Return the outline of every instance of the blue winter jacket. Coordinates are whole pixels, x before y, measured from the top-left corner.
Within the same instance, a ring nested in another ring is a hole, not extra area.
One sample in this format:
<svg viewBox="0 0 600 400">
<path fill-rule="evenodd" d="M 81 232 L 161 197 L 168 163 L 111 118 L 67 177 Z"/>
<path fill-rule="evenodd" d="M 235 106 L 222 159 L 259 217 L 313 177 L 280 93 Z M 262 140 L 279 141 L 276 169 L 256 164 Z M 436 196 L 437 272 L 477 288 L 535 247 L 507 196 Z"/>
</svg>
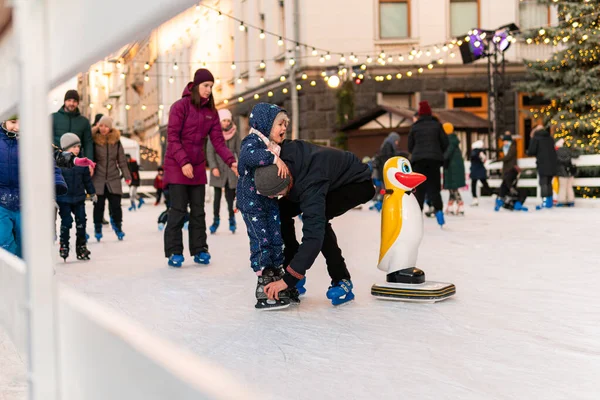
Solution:
<svg viewBox="0 0 600 400">
<path fill-rule="evenodd" d="M 239 178 L 236 191 L 238 209 L 243 213 L 258 212 L 266 212 L 271 207 L 277 206 L 277 200 L 268 198 L 257 193 L 254 181 L 254 175 L 256 168 L 269 165 L 274 163 L 275 158 L 274 154 L 267 150 L 267 146 L 256 133 L 251 133 L 242 140 L 238 164 Z"/>
<path fill-rule="evenodd" d="M 6 135 L 6 131 L 0 125 L 0 206 L 12 211 L 20 211 L 19 161 L 19 157 L 18 142 L 16 138 L 10 138 Z M 62 176 L 59 168 L 55 166 L 55 186 L 57 195 L 64 194 L 67 192 L 67 186 Z"/>
<path fill-rule="evenodd" d="M 68 187 L 68 191 L 65 195 L 57 196 L 57 202 L 62 203 L 74 204 L 85 201 L 86 195 L 86 190 L 89 195 L 95 194 L 95 189 L 92 182 L 90 172 L 88 167 L 82 167 L 76 166 L 72 168 L 61 168 L 62 175 Z"/>
</svg>

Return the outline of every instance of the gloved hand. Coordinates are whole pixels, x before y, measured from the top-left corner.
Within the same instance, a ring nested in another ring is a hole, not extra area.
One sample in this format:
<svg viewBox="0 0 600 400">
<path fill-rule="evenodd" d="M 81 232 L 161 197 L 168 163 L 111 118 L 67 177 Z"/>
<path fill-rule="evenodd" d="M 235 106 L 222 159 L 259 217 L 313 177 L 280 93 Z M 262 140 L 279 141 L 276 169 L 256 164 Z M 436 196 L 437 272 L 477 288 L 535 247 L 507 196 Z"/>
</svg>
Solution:
<svg viewBox="0 0 600 400">
<path fill-rule="evenodd" d="M 87 158 L 75 158 L 74 164 L 77 166 L 92 166 L 92 168 L 95 168 L 96 164 L 96 163 Z"/>
<path fill-rule="evenodd" d="M 131 186 L 131 181 L 132 183 L 131 179 L 126 179 L 125 181 L 128 186 Z"/>
<path fill-rule="evenodd" d="M 91 197 L 92 202 L 95 204 L 96 204 L 98 200 L 98 196 L 95 194 L 94 193 Z"/>
</svg>

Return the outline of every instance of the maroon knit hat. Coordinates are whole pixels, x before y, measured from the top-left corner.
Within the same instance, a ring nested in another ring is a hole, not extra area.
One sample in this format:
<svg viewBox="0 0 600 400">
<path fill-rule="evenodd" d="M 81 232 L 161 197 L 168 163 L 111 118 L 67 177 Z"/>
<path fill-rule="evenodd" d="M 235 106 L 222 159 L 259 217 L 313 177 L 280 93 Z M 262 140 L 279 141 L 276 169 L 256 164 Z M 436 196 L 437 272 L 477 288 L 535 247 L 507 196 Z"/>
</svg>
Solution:
<svg viewBox="0 0 600 400">
<path fill-rule="evenodd" d="M 212 74 L 209 70 L 205 69 L 198 69 L 195 73 L 193 82 L 194 86 L 209 81 L 214 82 L 214 78 Z"/>
<path fill-rule="evenodd" d="M 432 111 L 428 102 L 426 101 L 421 101 L 419 104 L 419 108 L 418 113 L 420 116 L 427 115 L 432 115 Z"/>
</svg>

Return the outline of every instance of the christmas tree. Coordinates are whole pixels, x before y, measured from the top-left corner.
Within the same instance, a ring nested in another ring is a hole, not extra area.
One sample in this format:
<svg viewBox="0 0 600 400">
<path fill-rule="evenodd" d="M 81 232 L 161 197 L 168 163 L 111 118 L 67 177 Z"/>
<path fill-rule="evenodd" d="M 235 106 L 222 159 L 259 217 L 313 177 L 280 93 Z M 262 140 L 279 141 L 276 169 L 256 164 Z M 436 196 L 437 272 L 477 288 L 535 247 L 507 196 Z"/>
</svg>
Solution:
<svg viewBox="0 0 600 400">
<path fill-rule="evenodd" d="M 534 94 L 539 94 L 550 101 L 549 105 L 533 112 L 533 118 L 543 118 L 547 126 L 551 126 L 556 138 L 564 138 L 566 145 L 576 148 L 585 153 L 600 153 L 600 122 L 599 118 L 600 96 L 600 0 L 538 0 L 538 3 L 557 7 L 559 22 L 549 27 L 542 27 L 522 32 L 526 42 L 531 45 L 555 45 L 556 52 L 546 60 L 525 60 L 530 80 L 519 85 L 519 89 Z"/>
</svg>

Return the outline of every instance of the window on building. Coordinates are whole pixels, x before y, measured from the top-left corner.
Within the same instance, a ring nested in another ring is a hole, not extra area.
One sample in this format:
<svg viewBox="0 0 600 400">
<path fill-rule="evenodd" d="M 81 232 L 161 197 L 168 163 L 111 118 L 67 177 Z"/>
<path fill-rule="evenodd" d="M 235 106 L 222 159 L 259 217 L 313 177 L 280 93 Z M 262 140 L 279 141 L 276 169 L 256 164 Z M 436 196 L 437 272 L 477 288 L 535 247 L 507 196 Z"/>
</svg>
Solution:
<svg viewBox="0 0 600 400">
<path fill-rule="evenodd" d="M 402 38 L 408 38 L 410 34 L 410 0 L 379 0 L 379 35 L 381 39 Z"/>
<path fill-rule="evenodd" d="M 519 4 L 519 29 L 524 30 L 543 27 L 548 25 L 550 21 L 550 11 L 548 5 L 538 4 L 538 0 L 521 0 Z"/>
<path fill-rule="evenodd" d="M 478 27 L 479 15 L 479 0 L 450 0 L 450 18 L 451 36 L 455 37 L 466 34 L 468 31 Z"/>
</svg>

